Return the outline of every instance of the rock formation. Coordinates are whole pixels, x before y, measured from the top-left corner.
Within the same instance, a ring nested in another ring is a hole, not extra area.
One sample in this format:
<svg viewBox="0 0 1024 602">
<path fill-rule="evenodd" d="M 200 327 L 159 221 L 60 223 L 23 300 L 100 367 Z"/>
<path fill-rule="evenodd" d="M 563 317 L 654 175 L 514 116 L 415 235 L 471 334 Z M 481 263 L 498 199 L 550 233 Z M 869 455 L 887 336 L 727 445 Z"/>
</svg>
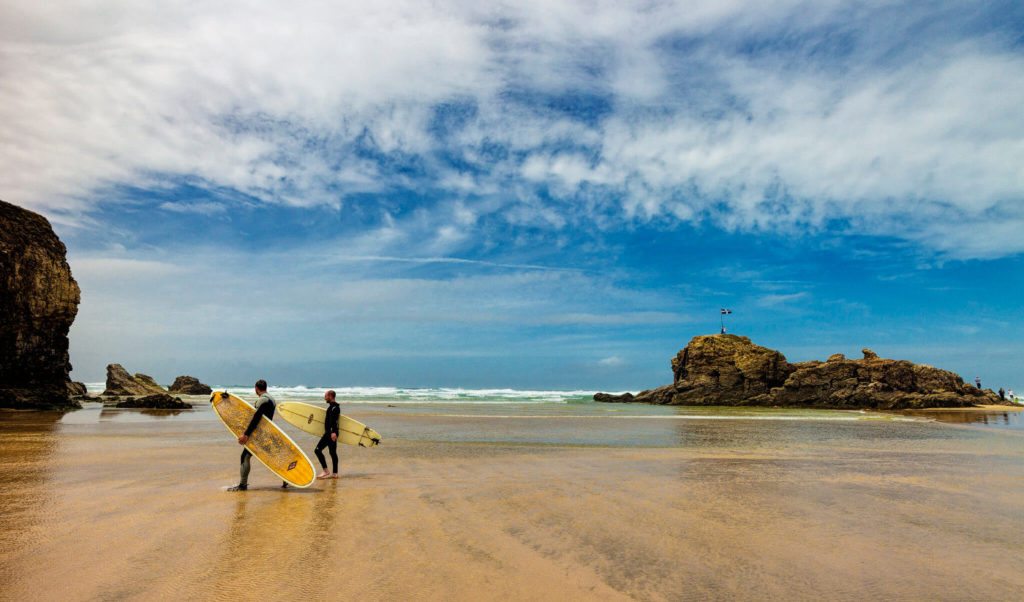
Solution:
<svg viewBox="0 0 1024 602">
<path fill-rule="evenodd" d="M 134 380 L 151 388 L 162 391 L 165 390 L 150 376 L 145 374 L 137 373 L 134 376 Z"/>
<path fill-rule="evenodd" d="M 68 386 L 70 369 L 67 334 L 75 317 L 80 299 L 80 291 L 66 260 L 66 249 L 43 216 L 0 200 L 0 408 L 45 409 L 80 407 L 78 403 L 69 399 Z"/>
<path fill-rule="evenodd" d="M 143 374 L 137 374 L 133 377 L 119 364 L 109 364 L 107 367 L 106 388 L 102 395 L 107 396 L 116 396 L 166 394 L 167 392 L 150 377 Z"/>
<path fill-rule="evenodd" d="M 596 401 L 617 402 L 637 402 L 674 405 L 736 405 L 895 409 L 930 407 L 967 407 L 975 405 L 1003 403 L 995 393 L 965 384 L 959 376 L 951 372 L 900 360 L 882 359 L 868 349 L 863 349 L 863 359 L 851 360 L 840 354 L 831 355 L 826 362 L 814 361 L 789 364 L 781 353 L 754 344 L 746 337 L 731 335 L 696 336 L 671 362 L 674 378 L 673 384 L 642 392 L 635 396 L 628 394 L 618 396 L 599 393 L 594 397 Z"/>
<path fill-rule="evenodd" d="M 179 398 L 171 396 L 165 393 L 158 393 L 137 398 L 131 397 L 117 403 L 114 407 L 123 408 L 169 409 L 188 409 L 193 408 L 191 404 L 184 402 Z"/>
<path fill-rule="evenodd" d="M 673 403 L 689 405 L 735 405 L 768 393 L 772 388 L 782 385 L 789 373 L 789 365 L 783 355 L 777 351 L 752 344 L 747 337 L 732 335 L 696 337 L 671 362 L 674 377 Z"/>
<path fill-rule="evenodd" d="M 196 378 L 189 376 L 178 376 L 168 390 L 171 393 L 175 393 L 187 395 L 208 395 L 212 393 L 212 389 L 207 385 L 202 383 Z"/>
</svg>

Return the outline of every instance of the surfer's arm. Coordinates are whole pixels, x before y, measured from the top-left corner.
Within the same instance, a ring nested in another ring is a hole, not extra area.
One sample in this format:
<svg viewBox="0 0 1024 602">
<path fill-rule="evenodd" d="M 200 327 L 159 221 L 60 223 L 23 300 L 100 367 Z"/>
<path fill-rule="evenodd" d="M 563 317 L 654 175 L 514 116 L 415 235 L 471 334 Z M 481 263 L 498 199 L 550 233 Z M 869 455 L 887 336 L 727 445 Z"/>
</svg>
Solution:
<svg viewBox="0 0 1024 602">
<path fill-rule="evenodd" d="M 273 404 L 265 402 L 258 407 L 244 433 L 246 437 L 250 436 L 259 424 L 260 418 L 269 414 L 272 412 Z"/>
</svg>

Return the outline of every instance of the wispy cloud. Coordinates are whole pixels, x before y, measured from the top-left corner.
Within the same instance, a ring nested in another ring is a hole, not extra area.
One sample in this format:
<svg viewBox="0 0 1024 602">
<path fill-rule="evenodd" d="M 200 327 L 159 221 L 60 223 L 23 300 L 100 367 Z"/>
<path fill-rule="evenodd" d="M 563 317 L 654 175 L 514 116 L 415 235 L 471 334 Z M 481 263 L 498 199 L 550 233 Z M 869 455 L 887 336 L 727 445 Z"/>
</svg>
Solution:
<svg viewBox="0 0 1024 602">
<path fill-rule="evenodd" d="M 420 264 L 462 264 L 522 270 L 534 270 L 580 272 L 580 269 L 552 266 L 521 264 L 510 264 L 468 259 L 453 257 L 412 257 L 378 256 L 361 255 L 357 256 L 341 255 L 330 256 L 331 261 L 340 263 L 351 262 L 386 262 Z"/>
<path fill-rule="evenodd" d="M 801 292 L 789 294 L 774 294 L 764 295 L 756 299 L 757 305 L 761 307 L 773 307 L 787 305 L 797 301 L 803 301 L 809 297 L 808 292 Z"/>
<path fill-rule="evenodd" d="M 602 227 L 635 222 L 708 223 L 726 230 L 800 232 L 826 229 L 903 238 L 934 252 L 956 257 L 992 257 L 1024 251 L 1022 198 L 1024 63 L 1012 27 L 997 27 L 999 7 L 971 4 L 942 10 L 919 4 L 725 1 L 711 6 L 566 2 L 479 6 L 459 1 L 430 4 L 396 1 L 346 6 L 304 4 L 300 10 L 271 3 L 149 7 L 108 0 L 98 4 L 4 7 L 0 43 L 6 66 L 0 78 L 0 161 L 7 175 L 0 197 L 52 213 L 86 211 L 110 200 L 109 190 L 123 184 L 144 188 L 184 175 L 213 190 L 234 190 L 266 203 L 340 206 L 356 195 L 428 190 L 459 197 L 465 210 L 506 220 L 510 225 L 558 230 L 580 223 Z M 216 203 L 166 204 L 171 211 L 217 212 Z M 977 237 L 951 226 L 961 222 L 987 233 Z M 437 222 L 438 239 L 458 233 Z"/>
</svg>

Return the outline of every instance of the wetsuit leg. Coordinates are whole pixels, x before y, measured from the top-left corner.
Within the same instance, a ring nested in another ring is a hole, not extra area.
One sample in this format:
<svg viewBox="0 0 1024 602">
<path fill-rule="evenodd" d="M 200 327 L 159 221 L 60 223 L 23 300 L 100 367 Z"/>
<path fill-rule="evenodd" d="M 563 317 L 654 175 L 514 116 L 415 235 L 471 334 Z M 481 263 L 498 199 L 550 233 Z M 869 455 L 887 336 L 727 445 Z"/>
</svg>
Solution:
<svg viewBox="0 0 1024 602">
<path fill-rule="evenodd" d="M 246 486 L 248 478 L 251 468 L 250 459 L 252 455 L 248 449 L 243 449 L 241 456 L 240 477 L 239 485 Z"/>
<path fill-rule="evenodd" d="M 324 435 L 326 436 L 322 436 L 314 450 L 314 452 L 321 465 L 324 471 L 327 468 L 326 459 L 321 450 L 330 443 L 330 439 L 329 435 Z"/>
<path fill-rule="evenodd" d="M 332 460 L 333 469 L 332 473 L 337 474 L 338 472 L 338 463 L 337 446 L 337 442 L 332 440 L 328 439 L 327 446 L 329 452 Z"/>
</svg>

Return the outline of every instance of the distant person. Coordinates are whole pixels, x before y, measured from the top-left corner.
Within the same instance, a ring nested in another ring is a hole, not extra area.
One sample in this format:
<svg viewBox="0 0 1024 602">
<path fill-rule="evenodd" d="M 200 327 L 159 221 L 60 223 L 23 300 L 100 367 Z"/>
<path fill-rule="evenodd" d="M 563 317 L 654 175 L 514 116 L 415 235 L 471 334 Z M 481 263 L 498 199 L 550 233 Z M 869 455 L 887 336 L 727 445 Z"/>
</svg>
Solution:
<svg viewBox="0 0 1024 602">
<path fill-rule="evenodd" d="M 976 376 L 975 379 L 975 383 L 978 389 L 981 389 L 981 381 L 980 376 Z"/>
<path fill-rule="evenodd" d="M 1009 389 L 1007 395 L 1010 401 L 1016 403 L 1016 399 L 1014 393 L 1012 389 Z"/>
<path fill-rule="evenodd" d="M 1005 401 L 1006 397 L 1006 393 L 1002 387 L 1000 387 L 998 391 L 1001 400 Z"/>
<path fill-rule="evenodd" d="M 238 443 L 244 446 L 259 424 L 261 417 L 266 416 L 268 420 L 272 420 L 276 406 L 275 401 L 267 392 L 267 382 L 261 378 L 255 384 L 254 388 L 258 398 L 255 404 L 256 411 L 243 435 L 238 437 Z M 247 491 L 247 482 L 251 468 L 250 459 L 252 454 L 246 447 L 241 454 L 240 475 L 239 484 L 228 489 L 228 491 Z M 288 488 L 287 482 L 282 482 L 282 488 Z"/>
<path fill-rule="evenodd" d="M 327 403 L 324 433 L 317 445 L 314 452 L 322 467 L 322 472 L 315 477 L 319 479 L 338 478 L 338 458 L 337 451 L 338 425 L 340 414 L 340 407 L 336 402 L 336 394 L 334 390 L 329 390 L 324 394 L 324 399 Z M 325 446 L 328 450 L 332 460 L 333 472 L 328 474 L 326 460 L 322 452 Z"/>
</svg>

